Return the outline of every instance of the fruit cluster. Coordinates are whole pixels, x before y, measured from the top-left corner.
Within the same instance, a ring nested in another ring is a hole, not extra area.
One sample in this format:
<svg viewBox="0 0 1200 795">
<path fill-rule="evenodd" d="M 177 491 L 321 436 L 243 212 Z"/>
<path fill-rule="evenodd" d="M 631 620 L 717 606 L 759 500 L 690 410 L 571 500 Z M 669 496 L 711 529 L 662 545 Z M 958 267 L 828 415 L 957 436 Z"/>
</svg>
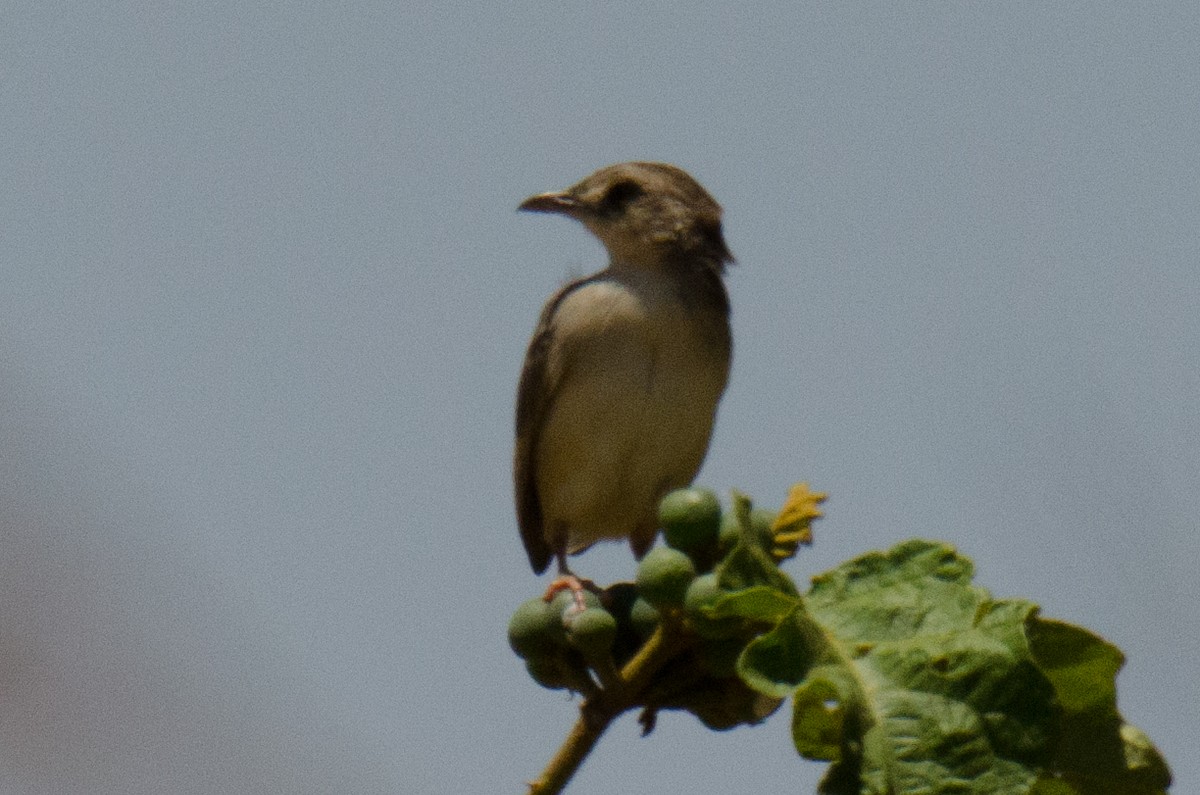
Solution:
<svg viewBox="0 0 1200 795">
<path fill-rule="evenodd" d="M 620 686 L 621 671 L 657 632 L 670 648 L 637 703 L 647 707 L 650 724 L 657 708 L 683 708 L 693 712 L 714 729 L 760 720 L 774 708 L 774 703 L 766 705 L 736 677 L 735 662 L 748 641 L 763 629 L 736 617 L 714 618 L 708 609 L 728 592 L 721 587 L 720 565 L 739 544 L 752 543 L 765 551 L 772 549 L 774 512 L 758 510 L 722 514 L 721 504 L 711 489 L 689 488 L 669 493 L 660 503 L 659 517 L 666 545 L 654 548 L 640 561 L 635 582 L 620 582 L 603 589 L 584 590 L 582 601 L 571 591 L 561 591 L 549 601 L 538 596 L 520 605 L 510 620 L 508 635 L 511 647 L 524 660 L 532 679 L 547 688 L 572 690 L 590 696 L 606 687 Z"/>
</svg>

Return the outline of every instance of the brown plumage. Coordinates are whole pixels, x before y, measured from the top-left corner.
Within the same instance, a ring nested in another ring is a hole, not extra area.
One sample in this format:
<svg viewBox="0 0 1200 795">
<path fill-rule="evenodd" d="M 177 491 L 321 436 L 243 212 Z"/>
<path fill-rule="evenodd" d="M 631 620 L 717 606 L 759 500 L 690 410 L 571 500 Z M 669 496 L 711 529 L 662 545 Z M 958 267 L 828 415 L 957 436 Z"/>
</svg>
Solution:
<svg viewBox="0 0 1200 795">
<path fill-rule="evenodd" d="M 686 172 L 667 164 L 634 162 L 605 167 L 564 191 L 533 195 L 519 206 L 523 210 L 563 214 L 579 221 L 602 241 L 611 259 L 606 269 L 563 286 L 545 305 L 528 349 L 518 388 L 514 472 L 518 525 L 532 568 L 540 574 L 555 557 L 561 573 L 568 573 L 566 558 L 599 540 L 627 538 L 639 559 L 652 544 L 657 528 L 657 504 L 665 492 L 690 484 L 705 457 L 719 399 L 727 382 L 731 358 L 728 297 L 721 278 L 731 257 L 722 237 L 719 205 Z"/>
</svg>

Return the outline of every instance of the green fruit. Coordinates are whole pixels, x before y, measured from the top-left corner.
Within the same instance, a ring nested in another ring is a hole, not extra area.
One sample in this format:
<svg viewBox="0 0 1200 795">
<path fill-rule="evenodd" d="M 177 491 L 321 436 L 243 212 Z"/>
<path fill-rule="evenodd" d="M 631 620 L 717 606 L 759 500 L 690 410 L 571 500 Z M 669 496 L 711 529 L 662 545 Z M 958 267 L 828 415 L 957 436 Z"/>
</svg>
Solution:
<svg viewBox="0 0 1200 795">
<path fill-rule="evenodd" d="M 659 507 L 659 520 L 663 528 L 666 543 L 673 548 L 691 554 L 710 549 L 716 544 L 721 522 L 721 508 L 718 498 L 712 490 L 700 488 L 686 488 L 670 492 L 662 500 Z"/>
<path fill-rule="evenodd" d="M 560 620 L 565 619 L 568 611 L 574 612 L 578 610 L 574 591 L 569 589 L 563 589 L 556 594 L 550 604 L 557 612 Z M 585 607 L 602 607 L 600 597 L 592 591 L 584 589 L 581 593 Z"/>
<path fill-rule="evenodd" d="M 630 610 L 630 622 L 636 634 L 643 639 L 648 638 L 657 628 L 661 620 L 661 615 L 646 599 L 638 598 L 633 604 Z"/>
<path fill-rule="evenodd" d="M 727 638 L 738 634 L 741 628 L 741 622 L 737 617 L 711 618 L 704 612 L 704 608 L 713 604 L 727 593 L 719 585 L 718 576 L 714 573 L 698 576 L 687 589 L 684 599 L 684 608 L 691 625 L 698 635 L 705 638 Z"/>
<path fill-rule="evenodd" d="M 587 676 L 577 655 L 572 653 L 573 660 L 562 654 L 552 655 L 539 655 L 528 658 L 525 662 L 527 671 L 533 680 L 547 689 L 574 689 L 573 684 L 579 681 L 580 676 Z"/>
<path fill-rule="evenodd" d="M 579 612 L 568 615 L 564 620 L 568 642 L 581 651 L 586 659 L 593 660 L 609 654 L 617 634 L 618 626 L 615 618 L 607 611 L 598 607 L 590 607 Z"/>
<path fill-rule="evenodd" d="M 691 559 L 684 553 L 668 547 L 656 547 L 649 552 L 639 565 L 636 578 L 639 593 L 643 599 L 658 609 L 677 607 L 681 605 L 687 588 L 696 576 L 695 566 Z"/>
<path fill-rule="evenodd" d="M 564 638 L 561 615 L 561 611 L 556 609 L 539 597 L 531 599 L 521 604 L 512 615 L 508 628 L 508 638 L 511 647 L 518 656 L 527 659 L 533 656 L 549 654 L 562 645 Z"/>
<path fill-rule="evenodd" d="M 719 576 L 715 573 L 709 573 L 696 577 L 689 586 L 685 594 L 684 606 L 689 616 L 700 614 L 701 608 L 714 603 L 725 594 L 719 583 Z"/>
</svg>

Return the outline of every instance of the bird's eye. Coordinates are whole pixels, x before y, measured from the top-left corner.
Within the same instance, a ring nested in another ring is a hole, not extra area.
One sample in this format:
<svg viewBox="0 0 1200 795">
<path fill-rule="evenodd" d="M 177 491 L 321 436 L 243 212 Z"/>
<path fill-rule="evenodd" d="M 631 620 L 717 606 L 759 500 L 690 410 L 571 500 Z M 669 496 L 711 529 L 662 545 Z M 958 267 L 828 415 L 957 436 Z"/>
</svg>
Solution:
<svg viewBox="0 0 1200 795">
<path fill-rule="evenodd" d="M 611 186 L 606 193 L 602 201 L 603 209 L 610 212 L 618 212 L 624 209 L 628 203 L 639 196 L 644 192 L 641 186 L 632 180 L 623 180 Z"/>
</svg>

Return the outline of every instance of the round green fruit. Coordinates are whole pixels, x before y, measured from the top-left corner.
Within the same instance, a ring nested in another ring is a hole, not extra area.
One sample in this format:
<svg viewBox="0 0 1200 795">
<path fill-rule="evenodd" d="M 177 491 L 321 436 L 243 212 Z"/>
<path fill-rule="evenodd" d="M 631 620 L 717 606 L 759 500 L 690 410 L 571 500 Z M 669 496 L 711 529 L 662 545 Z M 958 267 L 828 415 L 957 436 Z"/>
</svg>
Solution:
<svg viewBox="0 0 1200 795">
<path fill-rule="evenodd" d="M 561 609 L 556 609 L 538 596 L 521 604 L 512 615 L 508 628 L 508 637 L 510 645 L 516 654 L 525 659 L 535 656 L 549 654 L 562 645 L 564 640 Z"/>
<path fill-rule="evenodd" d="M 608 611 L 598 607 L 590 607 L 579 612 L 570 614 L 564 621 L 568 642 L 581 651 L 585 657 L 591 660 L 609 653 L 618 631 L 617 621 Z"/>
<path fill-rule="evenodd" d="M 689 556 L 678 550 L 667 547 L 656 547 L 649 552 L 641 562 L 637 571 L 636 582 L 641 597 L 651 605 L 659 610 L 681 606 L 687 588 L 696 577 L 695 565 Z"/>
<path fill-rule="evenodd" d="M 649 637 L 657 628 L 661 620 L 661 614 L 648 602 L 642 598 L 638 598 L 633 604 L 629 612 L 630 623 L 638 636 L 644 639 Z"/>
<path fill-rule="evenodd" d="M 719 585 L 718 576 L 714 573 L 698 576 L 687 589 L 684 599 L 684 608 L 691 625 L 698 635 L 705 638 L 726 638 L 736 635 L 741 628 L 739 619 L 735 617 L 713 618 L 704 613 L 704 608 L 713 604 L 727 593 Z"/>
<path fill-rule="evenodd" d="M 726 593 L 720 588 L 719 577 L 716 573 L 709 573 L 696 577 L 689 586 L 685 594 L 684 606 L 689 615 L 699 614 L 702 608 L 714 603 Z"/>
<path fill-rule="evenodd" d="M 534 681 L 548 689 L 574 689 L 574 683 L 579 681 L 580 676 L 588 676 L 580 667 L 579 671 L 572 667 L 572 661 L 565 655 L 539 655 L 528 658 L 525 662 L 527 672 Z M 576 659 L 578 665 L 582 667 L 582 661 L 578 661 L 578 655 L 572 654 Z"/>
<path fill-rule="evenodd" d="M 569 612 L 579 612 L 574 591 L 570 589 L 564 588 L 555 595 L 550 604 L 558 613 L 560 620 L 565 620 Z M 586 589 L 581 592 L 585 608 L 597 608 L 602 606 L 600 597 L 594 592 Z"/>
<path fill-rule="evenodd" d="M 716 545 L 721 523 L 721 508 L 718 498 L 712 490 L 700 488 L 686 488 L 670 492 L 662 500 L 659 507 L 659 519 L 663 528 L 665 541 L 671 547 L 689 554 L 711 549 Z"/>
</svg>

